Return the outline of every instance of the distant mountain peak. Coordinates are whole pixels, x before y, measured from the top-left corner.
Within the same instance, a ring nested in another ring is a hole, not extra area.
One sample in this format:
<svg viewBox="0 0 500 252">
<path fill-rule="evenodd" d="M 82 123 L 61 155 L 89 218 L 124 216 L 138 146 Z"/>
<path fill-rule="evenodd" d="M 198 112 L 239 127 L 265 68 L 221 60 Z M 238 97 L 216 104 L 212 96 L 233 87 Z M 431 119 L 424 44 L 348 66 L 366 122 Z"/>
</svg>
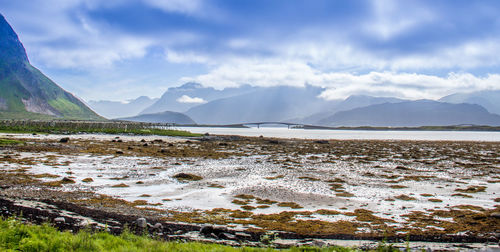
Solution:
<svg viewBox="0 0 500 252">
<path fill-rule="evenodd" d="M 188 82 L 184 84 L 179 87 L 179 89 L 194 89 L 203 88 L 203 87 L 200 83 L 192 82 Z"/>
</svg>

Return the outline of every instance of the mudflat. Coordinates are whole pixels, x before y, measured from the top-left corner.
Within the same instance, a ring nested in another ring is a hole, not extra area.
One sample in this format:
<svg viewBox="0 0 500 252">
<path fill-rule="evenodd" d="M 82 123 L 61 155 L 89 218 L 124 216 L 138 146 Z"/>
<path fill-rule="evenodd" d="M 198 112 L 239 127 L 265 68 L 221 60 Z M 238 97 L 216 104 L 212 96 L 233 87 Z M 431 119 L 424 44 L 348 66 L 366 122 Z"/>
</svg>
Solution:
<svg viewBox="0 0 500 252">
<path fill-rule="evenodd" d="M 1 134 L 0 138 L 9 140 L 0 145 L 0 197 L 4 201 L 2 215 L 12 214 L 12 210 L 43 209 L 58 208 L 49 219 L 64 211 L 76 213 L 81 220 L 117 227 L 132 223 L 137 216 L 172 227 L 170 236 L 185 235 L 203 225 L 214 225 L 230 232 L 248 233 L 247 240 L 258 241 L 261 233 L 277 232 L 281 239 L 348 239 L 476 243 L 498 244 L 500 233 L 500 142 L 338 140 L 311 140 L 226 136 L 212 136 L 189 138 L 113 135 L 51 135 Z M 174 226 L 184 230 L 176 234 Z"/>
</svg>

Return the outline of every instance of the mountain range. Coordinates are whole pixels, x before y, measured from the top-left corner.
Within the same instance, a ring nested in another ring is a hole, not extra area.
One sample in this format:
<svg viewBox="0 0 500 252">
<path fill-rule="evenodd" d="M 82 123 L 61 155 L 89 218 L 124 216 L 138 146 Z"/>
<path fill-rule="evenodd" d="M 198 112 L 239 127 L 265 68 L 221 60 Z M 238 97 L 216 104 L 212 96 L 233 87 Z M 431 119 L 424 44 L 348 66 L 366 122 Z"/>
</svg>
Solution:
<svg viewBox="0 0 500 252">
<path fill-rule="evenodd" d="M 103 119 L 89 108 L 75 96 L 64 90 L 46 76 L 36 68 L 31 65 L 23 45 L 20 41 L 16 33 L 0 13 L 0 118 L 35 119 L 61 118 L 70 119 L 97 120 Z"/>
<path fill-rule="evenodd" d="M 350 110 L 342 111 L 318 121 L 317 125 L 338 126 L 381 126 L 404 127 L 433 126 L 464 125 L 485 125 L 500 126 L 500 116 L 498 115 L 489 113 L 484 107 L 476 104 L 469 104 L 465 103 L 455 104 L 426 100 L 418 100 L 416 101 L 408 101 L 393 103 L 386 103 L 357 108 Z"/>
<path fill-rule="evenodd" d="M 457 93 L 449 95 L 438 100 L 442 102 L 455 103 L 453 104 L 464 103 L 475 104 L 480 105 L 487 109 L 490 113 L 500 114 L 500 90 L 486 90 L 482 91 L 467 93 Z"/>
<path fill-rule="evenodd" d="M 140 114 L 156 113 L 166 111 L 184 112 L 191 108 L 210 101 L 230 97 L 252 92 L 258 89 L 249 85 L 244 85 L 237 88 L 226 88 L 222 90 L 218 90 L 210 87 L 203 87 L 200 83 L 189 82 L 177 87 L 171 87 L 153 104 L 143 110 Z"/>
<path fill-rule="evenodd" d="M 334 100 L 328 101 L 318 97 L 326 89 L 308 85 L 301 87 L 280 86 L 274 87 L 252 87 L 248 86 L 219 90 L 204 87 L 200 84 L 194 83 L 187 83 L 179 87 L 169 88 L 159 100 L 143 111 L 159 111 L 165 108 L 171 109 L 185 115 L 200 124 L 233 124 L 249 122 L 274 121 L 290 122 L 313 125 L 332 126 L 434 126 L 468 124 L 485 125 L 500 125 L 495 109 L 500 99 L 500 91 L 494 91 L 470 93 L 459 93 L 447 96 L 437 101 L 425 100 L 412 101 L 390 97 L 377 97 L 362 95 L 353 95 L 343 100 Z M 178 101 L 187 96 L 200 103 L 184 104 Z M 164 121 L 165 116 L 155 113 L 156 122 Z M 133 120 L 147 120 L 139 116 Z"/>
<path fill-rule="evenodd" d="M 146 96 L 141 96 L 137 98 L 126 102 L 114 101 L 104 101 L 106 100 L 94 101 L 95 100 L 88 101 L 89 106 L 96 112 L 101 115 L 107 118 L 111 119 L 127 117 L 132 117 L 137 115 L 145 109 L 155 103 L 159 99 L 157 98 L 152 99 Z"/>
</svg>

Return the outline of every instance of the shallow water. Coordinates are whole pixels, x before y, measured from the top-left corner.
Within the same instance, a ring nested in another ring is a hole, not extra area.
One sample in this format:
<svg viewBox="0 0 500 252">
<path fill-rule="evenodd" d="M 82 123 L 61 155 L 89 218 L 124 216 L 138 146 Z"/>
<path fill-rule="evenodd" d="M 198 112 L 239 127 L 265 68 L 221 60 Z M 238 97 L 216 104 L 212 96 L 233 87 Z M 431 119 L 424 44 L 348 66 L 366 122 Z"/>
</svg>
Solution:
<svg viewBox="0 0 500 252">
<path fill-rule="evenodd" d="M 195 133 L 206 133 L 220 135 L 231 135 L 250 136 L 259 137 L 257 136 L 284 138 L 313 139 L 362 140 L 415 140 L 438 141 L 489 141 L 500 142 L 500 132 L 458 131 L 384 131 L 362 130 L 327 130 L 293 129 L 289 129 L 285 127 L 264 127 L 258 128 L 254 127 L 248 128 L 220 128 L 198 127 L 178 127 L 178 129 L 185 130 Z"/>
</svg>

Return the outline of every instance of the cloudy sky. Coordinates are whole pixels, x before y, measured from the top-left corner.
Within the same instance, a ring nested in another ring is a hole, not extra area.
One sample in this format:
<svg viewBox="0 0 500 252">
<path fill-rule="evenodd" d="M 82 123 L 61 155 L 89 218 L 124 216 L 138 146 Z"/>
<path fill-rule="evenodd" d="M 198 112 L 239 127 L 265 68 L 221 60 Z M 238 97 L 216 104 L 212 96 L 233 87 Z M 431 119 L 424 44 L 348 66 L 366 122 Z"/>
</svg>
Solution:
<svg viewBox="0 0 500 252">
<path fill-rule="evenodd" d="M 0 0 L 0 12 L 15 29 L 26 48 L 31 62 L 64 88 L 85 99 L 127 100 L 142 95 L 158 97 L 169 87 L 192 81 L 218 88 L 247 84 L 263 86 L 284 85 L 302 86 L 306 83 L 327 88 L 322 97 L 326 99 L 343 98 L 351 94 L 363 94 L 417 99 L 424 98 L 434 99 L 455 92 L 464 92 L 500 88 L 500 0 L 451 0 L 447 1 L 429 0 L 242 0 L 29 0 L 18 1 Z"/>
</svg>

